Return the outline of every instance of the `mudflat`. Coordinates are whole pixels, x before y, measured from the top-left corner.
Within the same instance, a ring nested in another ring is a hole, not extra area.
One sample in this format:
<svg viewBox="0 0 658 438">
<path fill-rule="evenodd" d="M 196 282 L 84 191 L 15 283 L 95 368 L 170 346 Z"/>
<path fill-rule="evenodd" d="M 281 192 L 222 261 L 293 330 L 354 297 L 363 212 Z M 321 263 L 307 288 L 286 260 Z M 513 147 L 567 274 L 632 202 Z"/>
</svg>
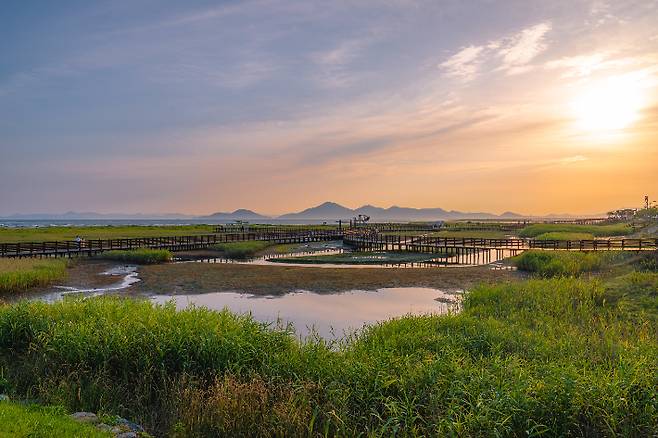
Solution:
<svg viewBox="0 0 658 438">
<path fill-rule="evenodd" d="M 427 287 L 445 290 L 463 290 L 480 283 L 506 282 L 515 281 L 522 278 L 522 274 L 515 271 L 493 270 L 488 266 L 444 268 L 353 268 L 349 269 L 233 264 L 189 263 L 142 266 L 139 270 L 140 282 L 130 287 L 129 292 L 137 294 L 159 293 L 174 294 L 228 291 L 242 292 L 260 295 L 280 295 L 300 290 L 307 290 L 319 293 L 331 293 L 349 290 L 372 290 L 388 287 Z"/>
</svg>

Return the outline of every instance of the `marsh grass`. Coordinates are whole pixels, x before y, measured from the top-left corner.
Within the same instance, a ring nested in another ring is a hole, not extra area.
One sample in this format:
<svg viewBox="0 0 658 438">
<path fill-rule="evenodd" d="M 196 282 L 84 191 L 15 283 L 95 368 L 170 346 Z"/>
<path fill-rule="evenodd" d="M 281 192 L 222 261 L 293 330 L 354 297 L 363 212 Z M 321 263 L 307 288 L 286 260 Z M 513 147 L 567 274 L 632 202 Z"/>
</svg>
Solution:
<svg viewBox="0 0 658 438">
<path fill-rule="evenodd" d="M 0 258 L 0 294 L 6 294 L 24 291 L 31 288 L 47 286 L 55 281 L 63 280 L 66 276 L 67 261 L 59 259 L 16 259 Z"/>
<path fill-rule="evenodd" d="M 208 234 L 214 232 L 214 226 L 210 225 L 151 226 L 116 226 L 109 225 L 105 226 L 64 226 L 29 228 L 6 228 L 0 227 L 0 242 L 20 242 L 64 240 L 73 241 L 77 236 L 81 236 L 88 240 L 93 239 L 159 237 Z"/>
<path fill-rule="evenodd" d="M 125 250 L 118 250 L 103 252 L 94 257 L 98 259 L 116 261 L 124 263 L 145 264 L 153 264 L 164 263 L 172 260 L 173 254 L 171 251 L 159 249 L 153 249 L 143 248 L 145 249 Z"/>
<path fill-rule="evenodd" d="M 602 281 L 559 278 L 477 287 L 465 296 L 461 313 L 441 316 L 409 316 L 380 323 L 332 346 L 317 338 L 300 344 L 286 329 L 270 329 L 248 317 L 196 308 L 177 311 L 172 304 L 159 307 L 148 302 L 110 298 L 70 300 L 50 305 L 33 301 L 0 308 L 0 362 L 11 392 L 76 409 L 110 412 L 137 420 L 155 433 L 176 436 L 352 436 L 364 433 L 373 436 L 537 436 L 650 436 L 658 433 L 658 327 L 640 314 L 629 320 L 622 302 L 636 299 L 632 290 L 620 300 L 611 300 Z"/>
<path fill-rule="evenodd" d="M 245 241 L 243 242 L 237 242 L 225 243 L 211 246 L 212 249 L 220 251 L 228 258 L 243 259 L 252 257 L 259 252 L 276 245 L 274 242 L 266 241 Z"/>
<path fill-rule="evenodd" d="M 215 225 L 200 225 L 169 225 L 165 226 L 151 225 L 125 225 L 115 226 L 111 225 L 101 226 L 61 226 L 30 228 L 18 228 L 0 227 L 0 242 L 26 242 L 35 241 L 74 240 L 77 236 L 81 236 L 88 240 L 93 239 L 159 237 L 212 234 L 215 229 Z M 270 228 L 282 229 L 292 231 L 309 228 L 317 230 L 337 229 L 332 225 L 263 225 L 253 224 L 249 226 L 249 231 L 266 231 Z"/>
<path fill-rule="evenodd" d="M 621 262 L 633 256 L 634 255 L 621 251 L 591 251 L 587 252 L 565 251 L 551 251 L 531 250 L 526 251 L 512 259 L 513 264 L 522 270 L 533 273 L 543 277 L 572 276 L 577 276 L 584 273 L 599 271 L 605 268 L 609 268 L 612 264 Z"/>
<path fill-rule="evenodd" d="M 534 238 L 538 240 L 564 240 L 568 241 L 585 240 L 591 240 L 596 239 L 594 235 L 590 233 L 574 232 L 550 232 L 538 235 Z"/>
<path fill-rule="evenodd" d="M 633 233 L 633 228 L 627 224 L 593 225 L 559 224 L 533 224 L 522 229 L 519 233 L 520 237 L 533 238 L 548 233 L 560 232 L 561 233 L 585 233 L 590 234 L 596 237 L 623 236 Z"/>
<path fill-rule="evenodd" d="M 112 434 L 99 431 L 92 425 L 78 423 L 70 418 L 65 410 L 60 407 L 43 407 L 35 405 L 21 405 L 0 400 L 0 437 L 31 437 L 35 438 L 66 437 L 104 438 L 113 436 Z"/>
</svg>

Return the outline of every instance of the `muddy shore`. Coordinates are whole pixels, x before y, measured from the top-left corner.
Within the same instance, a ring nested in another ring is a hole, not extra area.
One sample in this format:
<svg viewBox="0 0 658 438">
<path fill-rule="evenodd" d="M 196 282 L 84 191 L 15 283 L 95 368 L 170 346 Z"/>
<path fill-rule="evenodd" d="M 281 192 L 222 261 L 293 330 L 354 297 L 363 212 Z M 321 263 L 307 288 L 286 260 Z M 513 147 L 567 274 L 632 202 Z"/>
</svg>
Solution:
<svg viewBox="0 0 658 438">
<path fill-rule="evenodd" d="M 410 268 L 396 269 L 386 268 L 352 269 L 226 264 L 182 263 L 176 264 L 155 265 L 140 267 L 139 274 L 140 282 L 133 285 L 127 292 L 134 294 L 150 294 L 154 293 L 179 294 L 202 293 L 228 291 L 249 293 L 257 295 L 278 295 L 301 290 L 307 290 L 319 293 L 331 293 L 349 290 L 373 290 L 392 287 L 426 287 L 447 290 L 463 290 L 479 283 L 514 281 L 521 278 L 521 274 L 515 271 L 493 270 L 486 266 L 450 268 Z"/>
</svg>

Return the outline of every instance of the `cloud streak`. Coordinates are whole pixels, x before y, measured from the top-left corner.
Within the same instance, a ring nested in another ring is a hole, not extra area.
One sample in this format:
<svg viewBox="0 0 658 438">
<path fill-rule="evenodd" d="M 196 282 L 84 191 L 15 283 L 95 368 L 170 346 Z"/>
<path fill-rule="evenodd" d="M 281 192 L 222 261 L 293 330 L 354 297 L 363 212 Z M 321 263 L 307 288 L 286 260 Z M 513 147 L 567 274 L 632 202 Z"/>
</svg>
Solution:
<svg viewBox="0 0 658 438">
<path fill-rule="evenodd" d="M 482 65 L 486 63 L 498 63 L 494 68 L 495 71 L 503 71 L 509 75 L 520 74 L 528 71 L 533 67 L 529 64 L 540 54 L 547 49 L 548 45 L 545 41 L 545 37 L 552 27 L 551 22 L 543 22 L 521 30 L 514 34 L 494 40 L 482 45 L 471 45 L 461 49 L 439 65 L 449 77 L 455 77 L 465 82 L 471 81 L 477 76 Z"/>
</svg>

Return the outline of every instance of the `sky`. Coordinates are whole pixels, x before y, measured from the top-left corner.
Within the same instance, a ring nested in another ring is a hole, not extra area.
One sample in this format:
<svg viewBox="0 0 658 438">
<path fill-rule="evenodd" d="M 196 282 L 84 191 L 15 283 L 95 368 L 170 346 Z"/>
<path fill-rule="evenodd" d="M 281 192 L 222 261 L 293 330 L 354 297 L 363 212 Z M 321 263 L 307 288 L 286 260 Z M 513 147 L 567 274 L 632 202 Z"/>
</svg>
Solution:
<svg viewBox="0 0 658 438">
<path fill-rule="evenodd" d="M 5 0 L 0 7 L 0 214 L 78 211 L 206 214 L 246 207 L 268 215 L 296 211 L 330 200 L 353 208 L 365 204 L 531 214 L 565 213 L 585 214 L 641 205 L 645 194 L 658 199 L 658 0 L 627 1 L 577 0 L 530 1 L 398 0 L 319 1 L 305 0 L 186 1 L 138 0 L 36 2 Z"/>
</svg>

